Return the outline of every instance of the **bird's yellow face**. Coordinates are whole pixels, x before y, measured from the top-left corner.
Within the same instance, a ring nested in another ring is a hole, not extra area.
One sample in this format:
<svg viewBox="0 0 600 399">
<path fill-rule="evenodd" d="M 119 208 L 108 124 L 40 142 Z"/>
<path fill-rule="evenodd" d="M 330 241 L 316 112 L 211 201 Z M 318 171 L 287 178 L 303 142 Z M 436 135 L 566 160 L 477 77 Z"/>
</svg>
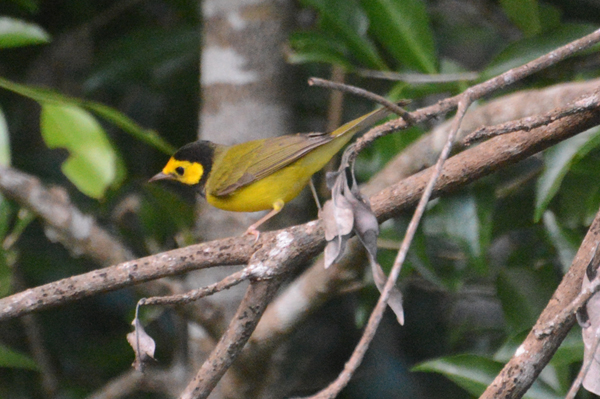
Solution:
<svg viewBox="0 0 600 399">
<path fill-rule="evenodd" d="M 165 176 L 164 178 L 175 180 L 187 185 L 194 185 L 199 183 L 204 173 L 204 167 L 199 163 L 182 160 L 178 160 L 172 157 L 165 166 L 162 171 Z"/>
<path fill-rule="evenodd" d="M 160 173 L 151 178 L 150 182 L 167 179 L 177 181 L 183 184 L 194 187 L 200 195 L 204 195 L 205 187 L 212 169 L 216 145 L 207 141 L 199 140 L 181 147 L 169 160 Z"/>
</svg>

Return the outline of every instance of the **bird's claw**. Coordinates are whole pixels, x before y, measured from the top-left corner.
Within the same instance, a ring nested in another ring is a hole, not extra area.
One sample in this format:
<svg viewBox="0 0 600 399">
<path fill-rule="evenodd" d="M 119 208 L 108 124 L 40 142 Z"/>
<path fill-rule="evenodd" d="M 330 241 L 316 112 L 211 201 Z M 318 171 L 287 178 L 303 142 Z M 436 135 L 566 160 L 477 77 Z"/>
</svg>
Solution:
<svg viewBox="0 0 600 399">
<path fill-rule="evenodd" d="M 260 235 L 260 232 L 254 226 L 250 226 L 245 232 L 244 235 L 251 235 L 255 237 L 255 239 L 253 243 L 253 245 L 257 243 L 259 239 Z"/>
</svg>

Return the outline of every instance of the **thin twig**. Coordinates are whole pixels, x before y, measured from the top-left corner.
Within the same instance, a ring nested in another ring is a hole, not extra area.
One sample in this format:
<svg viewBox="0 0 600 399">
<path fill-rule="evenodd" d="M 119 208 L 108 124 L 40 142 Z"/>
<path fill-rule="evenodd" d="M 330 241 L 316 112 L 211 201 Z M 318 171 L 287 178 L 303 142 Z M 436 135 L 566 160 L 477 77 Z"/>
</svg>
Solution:
<svg viewBox="0 0 600 399">
<path fill-rule="evenodd" d="M 379 95 L 361 88 L 337 82 L 334 82 L 324 79 L 312 77 L 308 79 L 308 84 L 311 86 L 317 86 L 349 93 L 358 96 L 363 97 L 380 104 L 384 106 L 394 113 L 406 120 L 408 125 L 412 125 L 414 121 L 409 112 L 404 109 L 400 106 L 409 104 L 411 102 L 406 100 L 401 101 L 396 104 Z"/>
<path fill-rule="evenodd" d="M 528 63 L 510 70 L 487 81 L 471 87 L 471 99 L 475 101 L 485 96 L 509 86 L 515 82 L 551 66 L 576 53 L 592 46 L 600 41 L 600 29 L 590 34 L 546 54 Z M 374 128 L 357 140 L 351 161 L 366 147 L 373 141 L 383 136 L 408 127 L 407 123 L 403 119 L 389 121 Z M 425 121 L 435 116 L 449 112 L 456 108 L 461 98 L 461 94 L 441 101 L 433 105 L 411 113 L 411 117 L 418 123 Z"/>
<path fill-rule="evenodd" d="M 579 50 L 596 42 L 600 39 L 600 29 L 591 35 L 562 47 L 523 66 L 509 71 L 480 85 L 474 86 L 458 97 L 458 111 L 448 138 L 436 165 L 435 170 L 422 196 L 414 214 L 387 282 L 379 300 L 369 319 L 367 326 L 359 343 L 337 379 L 326 388 L 311 398 L 320 399 L 333 399 L 346 386 L 355 370 L 361 362 L 365 352 L 375 333 L 385 309 L 390 292 L 396 280 L 417 227 L 425 207 L 432 193 L 434 186 L 452 146 L 452 141 L 458 130 L 467 108 L 472 102 L 486 94 L 506 86 L 511 83 L 557 62 Z M 376 138 L 365 135 L 362 143 L 368 143 Z M 360 151 L 360 144 L 356 144 L 355 155 Z M 405 127 L 408 121 L 403 121 Z M 350 162 L 354 159 L 350 157 Z"/>
<path fill-rule="evenodd" d="M 292 244 L 295 240 L 294 235 L 285 230 L 277 233 L 274 240 L 263 242 L 264 245 L 253 254 L 244 272 L 253 277 L 244 297 L 226 331 L 214 349 L 198 371 L 181 396 L 182 399 L 196 399 L 207 398 L 224 374 L 241 352 L 244 346 L 250 337 L 268 304 L 283 280 L 283 276 L 290 272 L 304 260 L 302 256 L 298 256 L 297 249 Z"/>
<path fill-rule="evenodd" d="M 254 249 L 249 240 L 243 237 L 232 237 L 194 245 L 138 259 L 60 280 L 20 292 L 0 299 L 0 321 L 71 302 L 85 297 L 126 287 L 167 276 L 177 275 L 191 271 L 221 265 L 236 265 L 248 263 L 254 250 L 273 241 L 284 231 L 294 236 L 292 247 L 294 258 L 304 261 L 320 252 L 325 244 L 320 223 L 314 222 L 292 227 L 280 231 L 264 232 Z M 455 190 L 542 150 L 598 124 L 598 115 L 591 110 L 579 115 L 567 117 L 532 134 L 518 133 L 484 142 L 453 157 L 446 163 L 443 178 L 435 188 L 434 197 Z M 370 197 L 372 207 L 380 223 L 415 206 L 429 178 L 432 169 L 430 168 L 390 186 Z"/>
<path fill-rule="evenodd" d="M 329 299 L 350 287 L 355 287 L 362 274 L 362 262 L 365 258 L 363 245 L 358 245 L 351 239 L 343 259 L 329 268 L 324 269 L 322 256 L 313 265 L 297 278 L 270 304 L 252 336 L 248 356 L 264 357 L 264 351 L 271 351 L 300 325 L 312 312 Z M 445 185 L 451 181 L 466 179 L 470 181 L 475 169 L 488 174 L 502 169 L 515 162 L 514 149 L 525 151 L 524 158 L 540 150 L 547 145 L 538 146 L 548 139 L 541 139 L 551 131 L 561 130 L 573 122 L 562 122 L 549 129 L 538 129 L 534 134 L 528 135 L 519 134 L 512 137 L 499 138 L 491 142 L 482 143 L 476 148 L 470 148 L 451 158 L 445 164 L 443 180 L 437 186 L 433 196 L 438 196 L 441 190 L 445 192 L 450 188 Z M 410 177 L 401 183 L 388 181 L 384 186 L 389 186 L 385 196 L 373 195 L 370 199 L 374 211 L 378 216 L 384 202 L 383 198 L 402 197 L 410 190 L 411 196 L 411 207 L 396 208 L 395 212 L 386 206 L 386 215 L 397 214 L 402 209 L 407 210 L 413 208 L 427 180 L 430 169 L 421 174 Z M 382 189 L 369 189 L 371 182 L 360 190 L 374 194 Z M 297 295 L 304 297 L 303 306 L 297 306 Z M 467 113 L 462 125 L 466 124 L 466 118 L 473 117 L 474 110 Z M 398 242 L 394 251 L 399 251 L 400 242 Z M 495 102 L 488 104 L 493 110 Z M 379 218 L 382 223 L 388 216 Z M 557 138 L 549 140 L 555 142 Z M 285 313 L 285 318 L 280 317 Z"/>
<path fill-rule="evenodd" d="M 143 306 L 170 305 L 184 305 L 202 298 L 230 288 L 247 280 L 250 276 L 247 270 L 244 269 L 227 276 L 220 281 L 204 287 L 181 294 L 166 296 L 143 298 L 139 300 L 139 305 Z"/>
<path fill-rule="evenodd" d="M 488 81 L 473 87 L 472 98 L 477 99 L 495 89 L 502 88 L 511 83 L 532 73 L 536 72 L 594 44 L 600 39 L 600 29 L 591 34 L 560 48 L 521 67 L 516 68 Z M 60 280 L 57 284 L 67 283 L 63 290 L 58 291 L 54 284 L 38 287 L 35 292 L 29 290 L 1 300 L 16 300 L 25 305 L 25 309 L 20 306 L 9 306 L 2 311 L 0 306 L 0 321 L 3 317 L 14 317 L 18 314 L 35 310 L 65 301 L 69 298 L 75 299 L 85 295 L 91 295 L 100 291 L 88 290 L 88 285 L 82 286 L 81 292 L 74 292 L 70 290 L 72 281 Z M 377 138 L 408 126 L 404 120 L 395 120 L 372 129 L 365 135 L 357 140 L 354 147 L 354 154 L 358 153 L 372 141 Z M 2 168 L 0 175 L 0 186 L 4 192 L 20 201 L 27 203 L 27 189 L 24 194 L 20 188 L 25 184 L 20 176 L 15 180 L 11 175 L 12 168 Z M 419 122 L 449 111 L 458 104 L 459 95 L 442 101 L 435 105 L 414 112 L 410 114 Z M 108 286 L 114 289 L 133 284 L 134 281 L 145 281 L 135 279 L 128 270 L 134 265 L 137 269 L 138 264 L 134 261 L 123 270 L 126 274 L 127 281 L 120 280 L 115 285 L 109 284 Z M 31 210 L 45 218 L 52 219 L 51 215 L 47 215 L 44 207 Z M 150 276 L 145 276 L 149 280 L 162 276 L 169 275 L 169 270 Z M 40 299 L 37 295 L 37 290 L 45 291 L 50 289 L 54 291 L 48 292 Z M 102 284 L 93 285 L 101 290 L 111 289 Z M 101 278 L 96 281 L 103 281 L 104 270 L 96 272 Z M 36 301 L 32 303 L 27 301 L 31 296 L 36 297 Z M 183 267 L 180 272 L 184 272 L 190 269 Z M 188 263 L 189 259 L 186 255 L 184 263 Z M 245 260 L 237 263 L 245 263 Z M 80 278 L 76 275 L 75 280 Z"/>
<path fill-rule="evenodd" d="M 343 105 L 344 97 L 343 91 L 335 90 L 331 90 L 329 97 L 329 104 L 327 112 L 327 126 L 326 131 L 333 131 L 342 124 Z M 345 71 L 342 67 L 334 65 L 332 68 L 331 77 L 331 82 L 344 83 Z"/>
<path fill-rule="evenodd" d="M 536 89 L 521 90 L 493 99 L 475 107 L 471 107 L 462 123 L 457 140 L 461 141 L 469 133 L 484 125 L 495 125 L 537 114 L 547 113 L 558 107 L 563 107 L 585 95 L 594 91 L 596 87 L 600 85 L 600 78 L 584 82 L 575 82 L 563 83 Z M 452 123 L 452 118 L 439 124 L 429 132 L 407 147 L 392 160 L 386 164 L 382 170 L 370 180 L 368 185 L 360 189 L 370 196 L 399 181 L 411 175 L 434 165 L 444 144 Z M 414 110 L 413 114 L 418 114 L 421 110 Z M 459 146 L 460 150 L 465 150 Z"/>
<path fill-rule="evenodd" d="M 7 297 L 0 299 L 0 321 L 50 307 L 59 305 L 85 297 L 104 292 L 111 291 L 164 277 L 213 266 L 226 265 L 237 265 L 247 263 L 251 256 L 252 246 L 246 238 L 234 237 L 216 241 L 194 245 L 121 263 L 116 265 L 96 270 L 25 290 Z"/>
<path fill-rule="evenodd" d="M 515 74 L 505 74 L 500 76 L 504 76 L 505 83 L 508 84 L 515 80 Z M 552 61 L 552 63 L 556 62 L 556 59 L 560 59 L 560 55 L 554 52 L 552 53 L 554 58 Z M 98 280 L 95 281 L 101 281 L 106 278 L 106 274 L 101 274 L 97 275 Z M 134 268 L 133 272 L 127 277 L 134 278 L 136 277 L 137 269 L 138 268 Z M 84 295 L 84 294 L 80 294 L 79 296 L 73 296 L 70 298 L 75 299 Z M 499 84 L 494 88 L 496 89 L 504 86 L 501 85 L 503 84 Z M 578 50 L 584 47 L 582 46 L 580 46 L 576 48 L 576 50 Z M 591 118 L 587 120 L 588 122 L 594 119 L 592 116 Z M 227 357 L 227 360 L 229 360 L 233 358 L 234 357 Z M 538 150 L 541 146 L 541 145 L 537 147 Z M 523 74 L 523 76 L 526 76 L 528 74 Z M 380 215 L 383 215 L 385 213 L 380 213 Z M 389 203 L 394 202 L 390 200 Z M 441 110 L 444 107 L 440 107 Z M 226 362 L 222 364 L 226 364 L 228 362 Z M 100 292 L 98 291 L 92 291 L 95 292 Z M 570 54 L 571 54 L 574 52 L 572 51 Z M 518 77 L 523 77 L 519 75 Z M 218 377 L 214 377 L 212 378 L 216 378 Z M 113 287 L 114 289 L 114 286 L 110 286 Z M 86 292 L 85 294 L 88 295 Z M 388 191 L 387 191 L 388 193 L 390 192 Z M 137 265 L 138 264 L 134 265 L 137 266 Z M 575 50 L 575 49 L 571 49 L 574 50 Z M 136 280 L 139 281 L 141 280 Z M 389 284 L 389 279 L 388 282 Z"/>
<path fill-rule="evenodd" d="M 243 237 L 233 237 L 164 253 L 62 280 L 0 299 L 0 320 L 18 316 L 37 310 L 59 305 L 84 297 L 164 276 L 184 273 L 194 268 L 201 268 L 219 264 L 234 264 L 247 263 L 249 254 L 254 250 Z M 534 134 L 518 133 L 488 141 L 454 156 L 445 165 L 443 174 L 433 192 L 435 197 L 449 191 L 453 191 L 495 171 L 503 168 L 598 124 L 600 120 L 599 113 L 588 111 L 579 115 L 567 117 L 551 125 L 540 128 Z M 389 187 L 369 199 L 380 223 L 415 206 L 432 173 L 431 168 Z M 323 249 L 323 234 L 319 223 L 311 222 L 301 226 L 296 226 L 280 231 L 262 233 L 257 248 L 272 242 L 284 232 L 294 235 L 293 242 L 290 246 L 291 253 L 287 253 L 288 260 L 279 267 L 290 267 L 291 262 L 302 262 L 315 255 Z M 264 256 L 271 254 L 272 246 Z"/>
<path fill-rule="evenodd" d="M 463 139 L 463 145 L 470 145 L 478 141 L 521 130 L 525 131 L 529 131 L 534 128 L 551 123 L 557 120 L 580 112 L 598 107 L 600 102 L 600 97 L 598 92 L 594 92 L 564 107 L 552 111 L 543 115 L 532 116 L 490 127 L 486 126 L 480 128 Z"/>
<path fill-rule="evenodd" d="M 332 399 L 345 387 L 360 364 L 383 316 L 390 293 L 396 282 L 421 218 L 442 170 L 444 164 L 450 153 L 453 141 L 468 107 L 471 103 L 469 96 L 470 92 L 466 91 L 464 95 L 464 101 L 459 102 L 459 108 L 454 125 L 448 137 L 445 145 L 434 168 L 433 173 L 420 199 L 409 225 L 403 241 L 387 281 L 375 308 L 372 312 L 364 332 L 351 357 L 336 380 L 325 389 L 310 398 L 317 399 Z"/>
<path fill-rule="evenodd" d="M 552 333 L 556 326 L 563 324 L 567 319 L 571 317 L 590 300 L 590 298 L 600 290 L 600 273 L 598 273 L 596 278 L 594 278 L 590 285 L 580 291 L 578 295 L 548 322 L 541 326 L 536 326 L 533 330 L 533 332 L 539 340 L 540 339 Z"/>
<path fill-rule="evenodd" d="M 598 349 L 600 342 L 600 326 L 596 330 L 594 343 L 590 350 L 590 355 L 583 364 L 576 378 L 572 384 L 565 398 L 566 399 L 574 399 L 578 392 L 581 385 L 591 366 L 594 361 L 598 361 L 596 357 L 596 353 Z"/>
<path fill-rule="evenodd" d="M 231 365 L 248 340 L 266 307 L 276 292 L 282 281 L 281 277 L 268 280 L 251 282 L 242 301 L 228 328 L 213 351 L 203 364 L 181 395 L 180 399 L 200 399 L 207 398 L 223 375 Z"/>
<path fill-rule="evenodd" d="M 38 316 L 34 314 L 28 314 L 21 318 L 21 322 L 23 325 L 29 348 L 33 358 L 38 366 L 41 376 L 42 388 L 46 397 L 52 398 L 57 395 L 59 385 L 56 368 L 53 364 L 51 356 L 45 344 Z M 15 266 L 13 276 L 13 286 L 17 289 L 24 290 L 25 284 L 21 275 L 21 270 Z"/>
<path fill-rule="evenodd" d="M 480 75 L 476 72 L 453 73 L 447 74 L 428 74 L 406 73 L 400 73 L 388 71 L 381 71 L 365 69 L 358 69 L 357 74 L 364 77 L 397 81 L 402 81 L 411 84 L 420 84 L 443 83 L 462 81 L 468 81 L 477 79 Z"/>
<path fill-rule="evenodd" d="M 567 318 L 559 321 L 556 316 L 563 313 L 564 304 L 571 304 L 580 293 L 584 274 L 597 245 L 597 238 L 600 234 L 600 212 L 598 212 L 587 233 L 575 257 L 571 266 L 538 319 L 535 325 L 513 356 L 479 398 L 484 399 L 502 398 L 521 398 L 537 377 L 543 368 L 550 360 L 564 339 L 575 322 L 575 316 L 574 311 L 568 314 Z M 543 334 L 535 333 L 549 326 L 553 329 Z M 563 119 L 564 122 L 575 117 L 571 116 Z M 527 135 L 527 133 L 515 133 L 519 135 Z"/>
</svg>

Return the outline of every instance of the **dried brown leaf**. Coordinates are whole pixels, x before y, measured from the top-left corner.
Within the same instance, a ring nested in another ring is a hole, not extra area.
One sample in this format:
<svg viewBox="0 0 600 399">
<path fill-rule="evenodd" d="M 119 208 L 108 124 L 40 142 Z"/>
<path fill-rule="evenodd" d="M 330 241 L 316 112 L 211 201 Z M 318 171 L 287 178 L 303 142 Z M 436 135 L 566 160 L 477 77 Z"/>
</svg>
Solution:
<svg viewBox="0 0 600 399">
<path fill-rule="evenodd" d="M 344 197 L 344 185 L 347 185 L 345 177 L 345 173 L 332 173 L 328 175 L 328 183 L 333 184 L 332 195 L 332 199 L 326 202 L 320 212 L 319 216 L 323 220 L 325 233 L 325 237 L 328 242 L 326 246 L 324 256 L 325 269 L 339 260 L 343 254 L 348 240 L 352 231 L 354 223 L 354 213 L 352 204 Z"/>
<path fill-rule="evenodd" d="M 136 317 L 132 323 L 134 330 L 127 335 L 127 341 L 132 347 L 135 353 L 135 360 L 132 365 L 137 371 L 143 372 L 148 363 L 155 360 L 154 355 L 156 345 L 154 340 L 146 333 L 139 320 L 136 315 Z"/>
<path fill-rule="evenodd" d="M 591 297 L 586 306 L 585 311 L 579 313 L 578 318 L 582 327 L 582 334 L 584 345 L 584 365 L 591 361 L 589 368 L 582 382 L 583 387 L 587 390 L 597 395 L 600 395 L 600 345 L 597 344 L 600 337 L 600 295 L 597 293 Z M 582 284 L 582 290 L 588 289 L 591 284 L 590 280 L 593 280 L 596 276 L 597 271 L 591 270 L 591 261 Z"/>
<path fill-rule="evenodd" d="M 324 223 L 327 243 L 324 254 L 326 268 L 337 261 L 343 254 L 348 239 L 352 230 L 354 231 L 366 250 L 376 286 L 382 292 L 388 277 L 377 262 L 377 240 L 379 233 L 379 225 L 367 199 L 363 198 L 352 172 L 352 188 L 349 187 L 344 167 L 337 172 L 328 174 L 328 184 L 332 191 L 332 199 L 326 202 L 321 212 L 320 216 Z M 399 323 L 403 326 L 404 320 L 404 315 L 402 303 L 402 294 L 398 288 L 394 287 L 390 293 L 388 304 L 395 314 Z"/>
</svg>

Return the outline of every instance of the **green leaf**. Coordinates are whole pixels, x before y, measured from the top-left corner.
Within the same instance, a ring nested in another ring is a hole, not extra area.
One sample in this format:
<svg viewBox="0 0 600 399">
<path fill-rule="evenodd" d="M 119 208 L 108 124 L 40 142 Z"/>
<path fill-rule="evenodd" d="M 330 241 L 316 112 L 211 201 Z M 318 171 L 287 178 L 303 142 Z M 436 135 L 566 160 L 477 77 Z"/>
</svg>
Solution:
<svg viewBox="0 0 600 399">
<path fill-rule="evenodd" d="M 21 235 L 29 223 L 35 219 L 34 214 L 23 208 L 17 213 L 16 221 L 13 222 L 13 204 L 0 195 L 0 240 L 2 243 L 3 250 L 0 251 L 0 297 L 4 297 L 12 292 L 12 284 L 14 269 L 14 265 L 18 255 L 14 249 L 14 245 Z M 9 227 L 13 227 L 12 228 L 9 235 Z"/>
<path fill-rule="evenodd" d="M 368 16 L 370 21 L 369 29 L 391 55 L 400 63 L 412 69 L 426 73 L 437 73 L 436 56 L 433 35 L 426 7 L 422 0 L 405 0 L 401 1 L 385 0 L 361 0 L 361 4 Z"/>
<path fill-rule="evenodd" d="M 307 32 L 296 32 L 290 35 L 289 42 L 293 52 L 287 55 L 288 62 L 297 63 L 321 62 L 330 64 L 343 66 L 347 70 L 352 70 L 353 66 L 346 56 L 347 51 L 344 45 L 331 36 L 319 32 L 309 31 Z"/>
<path fill-rule="evenodd" d="M 85 82 L 84 87 L 86 91 L 91 92 L 101 89 L 111 88 L 124 82 L 139 82 L 143 85 L 154 84 L 172 87 L 174 76 L 183 70 L 197 67 L 200 50 L 200 44 L 197 27 L 188 25 L 183 26 L 171 29 L 138 29 L 133 33 L 117 40 L 109 47 L 95 56 L 95 70 Z"/>
<path fill-rule="evenodd" d="M 143 128 L 121 112 L 113 108 L 100 103 L 90 101 L 86 101 L 81 104 L 90 109 L 100 116 L 107 120 L 139 140 L 154 147 L 167 154 L 170 155 L 175 152 L 176 149 L 158 135 L 156 131 Z"/>
<path fill-rule="evenodd" d="M 517 333 L 511 336 L 496 352 L 493 357 L 493 360 L 503 363 L 505 363 L 509 361 L 515 353 L 519 347 L 526 338 L 529 333 L 529 329 Z"/>
<path fill-rule="evenodd" d="M 553 356 L 550 363 L 559 366 L 572 364 L 583 360 L 583 341 L 581 335 L 581 329 L 575 328 L 570 331 Z M 526 338 L 530 330 L 528 329 L 511 336 L 496 352 L 493 358 L 496 361 L 504 363 L 509 361 Z"/>
<path fill-rule="evenodd" d="M 170 190 L 166 190 L 158 186 L 150 185 L 146 185 L 143 200 L 137 214 L 142 225 L 144 232 L 143 237 L 154 235 L 159 242 L 164 242 L 169 239 L 182 232 L 189 231 L 193 225 L 194 217 L 194 205 L 184 201 Z"/>
<path fill-rule="evenodd" d="M 34 13 L 38 11 L 39 11 L 39 1 L 37 0 L 11 0 L 14 4 L 18 5 L 20 8 L 29 13 Z"/>
<path fill-rule="evenodd" d="M 468 256 L 471 263 L 481 273 L 485 273 L 487 269 L 487 262 L 485 258 L 485 249 L 489 242 L 492 224 L 493 198 L 489 198 L 490 191 L 483 191 L 478 195 L 470 192 L 446 196 L 440 199 L 434 207 L 429 211 L 424 223 L 424 229 L 427 235 L 441 235 L 450 238 L 457 243 Z"/>
<path fill-rule="evenodd" d="M 6 48 L 19 47 L 47 43 L 50 41 L 50 35 L 36 24 L 29 23 L 16 19 L 8 17 L 0 17 L 0 48 Z"/>
<path fill-rule="evenodd" d="M 8 126 L 3 112 L 0 106 L 0 165 L 5 166 L 10 166 L 11 160 L 11 154 L 10 150 L 9 137 Z"/>
<path fill-rule="evenodd" d="M 41 127 L 42 135 L 49 148 L 66 148 L 70 154 L 69 158 L 62 164 L 62 171 L 81 192 L 93 198 L 101 198 L 114 180 L 116 175 L 116 155 L 103 129 L 93 116 L 85 110 L 73 104 L 42 102 Z"/>
<path fill-rule="evenodd" d="M 0 194 L 0 240 L 4 240 L 8 233 L 10 226 L 11 228 L 12 219 L 14 212 L 13 206 L 11 202 L 5 199 L 5 197 Z"/>
<path fill-rule="evenodd" d="M 542 28 L 540 17 L 540 12 L 537 0 L 501 0 L 500 3 L 510 20 L 523 31 L 526 36 L 532 36 L 541 32 Z"/>
<path fill-rule="evenodd" d="M 6 347 L 7 346 L 0 345 L 0 367 L 13 368 L 19 368 L 32 370 L 37 371 L 38 367 L 36 363 L 31 358 L 27 356 L 12 350 Z"/>
<path fill-rule="evenodd" d="M 175 150 L 172 146 L 161 138 L 155 131 L 142 128 L 128 117 L 124 114 L 113 108 L 100 103 L 72 98 L 67 97 L 59 93 L 43 88 L 34 87 L 18 84 L 0 77 L 0 87 L 9 90 L 38 102 L 42 105 L 44 102 L 85 107 L 90 109 L 105 119 L 111 122 L 126 132 L 138 139 L 154 147 L 167 154 L 172 154 Z"/>
<path fill-rule="evenodd" d="M 600 129 L 594 128 L 562 142 L 547 150 L 544 154 L 544 158 L 545 168 L 538 180 L 536 191 L 536 200 L 534 220 L 539 221 L 543 213 L 558 191 L 563 180 L 572 165 L 600 144 Z"/>
<path fill-rule="evenodd" d="M 471 195 L 459 195 L 445 197 L 439 201 L 428 216 L 425 222 L 425 230 L 427 235 L 436 234 L 441 234 L 453 238 L 465 246 L 469 253 L 473 256 L 479 256 L 481 253 L 481 248 L 478 241 L 480 224 L 477 216 L 475 198 Z"/>
<path fill-rule="evenodd" d="M 8 265 L 7 259 L 8 251 L 1 251 L 0 254 L 0 298 L 10 295 L 12 292 L 13 268 Z M 3 198 L 2 202 L 6 202 Z"/>
<path fill-rule="evenodd" d="M 366 36 L 366 34 L 369 23 L 367 18 L 363 11 L 355 0 L 303 0 L 303 3 L 316 9 L 319 13 L 321 18 L 320 23 L 321 28 L 327 33 L 333 35 L 345 44 L 351 55 L 368 68 L 385 70 L 389 69 L 378 53 L 374 45 Z"/>
<path fill-rule="evenodd" d="M 480 396 L 502 368 L 502 364 L 486 358 L 474 355 L 464 354 L 452 356 L 443 357 L 421 363 L 411 369 L 412 371 L 431 372 L 436 372 L 442 374 L 473 395 Z"/>
<path fill-rule="evenodd" d="M 512 267 L 501 270 L 498 276 L 497 283 L 497 288 L 498 296 L 501 302 L 506 320 L 512 331 L 520 331 L 533 325 L 546 305 L 552 295 L 553 291 L 557 284 L 556 278 L 556 274 L 551 265 L 536 270 L 528 268 L 522 268 Z"/>
<path fill-rule="evenodd" d="M 585 24 L 562 24 L 557 28 L 550 31 L 541 33 L 538 35 L 520 40 L 509 45 L 495 58 L 481 74 L 481 79 L 485 80 L 498 75 L 510 69 L 524 64 L 574 40 L 593 32 L 598 27 Z"/>
<path fill-rule="evenodd" d="M 574 162 L 561 183 L 559 194 L 557 194 L 554 208 L 561 225 L 573 232 L 578 232 L 580 242 L 583 237 L 582 225 L 586 227 L 591 224 L 598 210 L 600 202 L 600 185 L 590 185 L 590 182 L 596 181 L 600 181 L 600 168 L 598 168 L 600 161 L 600 149 L 594 149 L 584 157 L 576 162 Z"/>
<path fill-rule="evenodd" d="M 412 371 L 431 372 L 436 372 L 445 376 L 467 391 L 472 395 L 476 396 L 480 396 L 501 370 L 504 364 L 481 356 L 466 354 L 439 358 L 421 363 L 411 369 Z M 562 397 L 548 387 L 536 381 L 523 397 L 530 399 L 557 399 Z"/>
<path fill-rule="evenodd" d="M 554 213 L 550 211 L 545 211 L 543 217 L 543 222 L 547 233 L 554 246 L 558 253 L 562 268 L 563 273 L 566 273 L 570 267 L 581 242 L 580 238 L 562 227 L 556 217 Z"/>
<path fill-rule="evenodd" d="M 63 102 L 69 102 L 67 101 L 75 102 L 76 100 L 67 97 L 63 95 L 48 89 L 29 86 L 16 83 L 0 77 L 0 87 L 13 92 L 29 98 L 38 102 L 48 101 Z"/>
<path fill-rule="evenodd" d="M 552 358 L 551 364 L 558 366 L 569 365 L 583 361 L 584 344 L 583 341 L 580 328 L 573 328 L 569 333 L 555 353 Z"/>
<path fill-rule="evenodd" d="M 357 177 L 360 181 L 367 181 L 380 170 L 395 156 L 409 145 L 419 138 L 423 134 L 423 130 L 417 126 L 413 126 L 403 131 L 402 134 L 387 135 L 373 142 L 371 146 L 362 151 L 357 159 L 357 163 L 355 170 Z"/>
<path fill-rule="evenodd" d="M 545 3 L 538 3 L 541 26 L 542 31 L 545 32 L 550 31 L 557 28 L 561 25 L 562 15 L 561 9 L 553 5 Z"/>
</svg>

